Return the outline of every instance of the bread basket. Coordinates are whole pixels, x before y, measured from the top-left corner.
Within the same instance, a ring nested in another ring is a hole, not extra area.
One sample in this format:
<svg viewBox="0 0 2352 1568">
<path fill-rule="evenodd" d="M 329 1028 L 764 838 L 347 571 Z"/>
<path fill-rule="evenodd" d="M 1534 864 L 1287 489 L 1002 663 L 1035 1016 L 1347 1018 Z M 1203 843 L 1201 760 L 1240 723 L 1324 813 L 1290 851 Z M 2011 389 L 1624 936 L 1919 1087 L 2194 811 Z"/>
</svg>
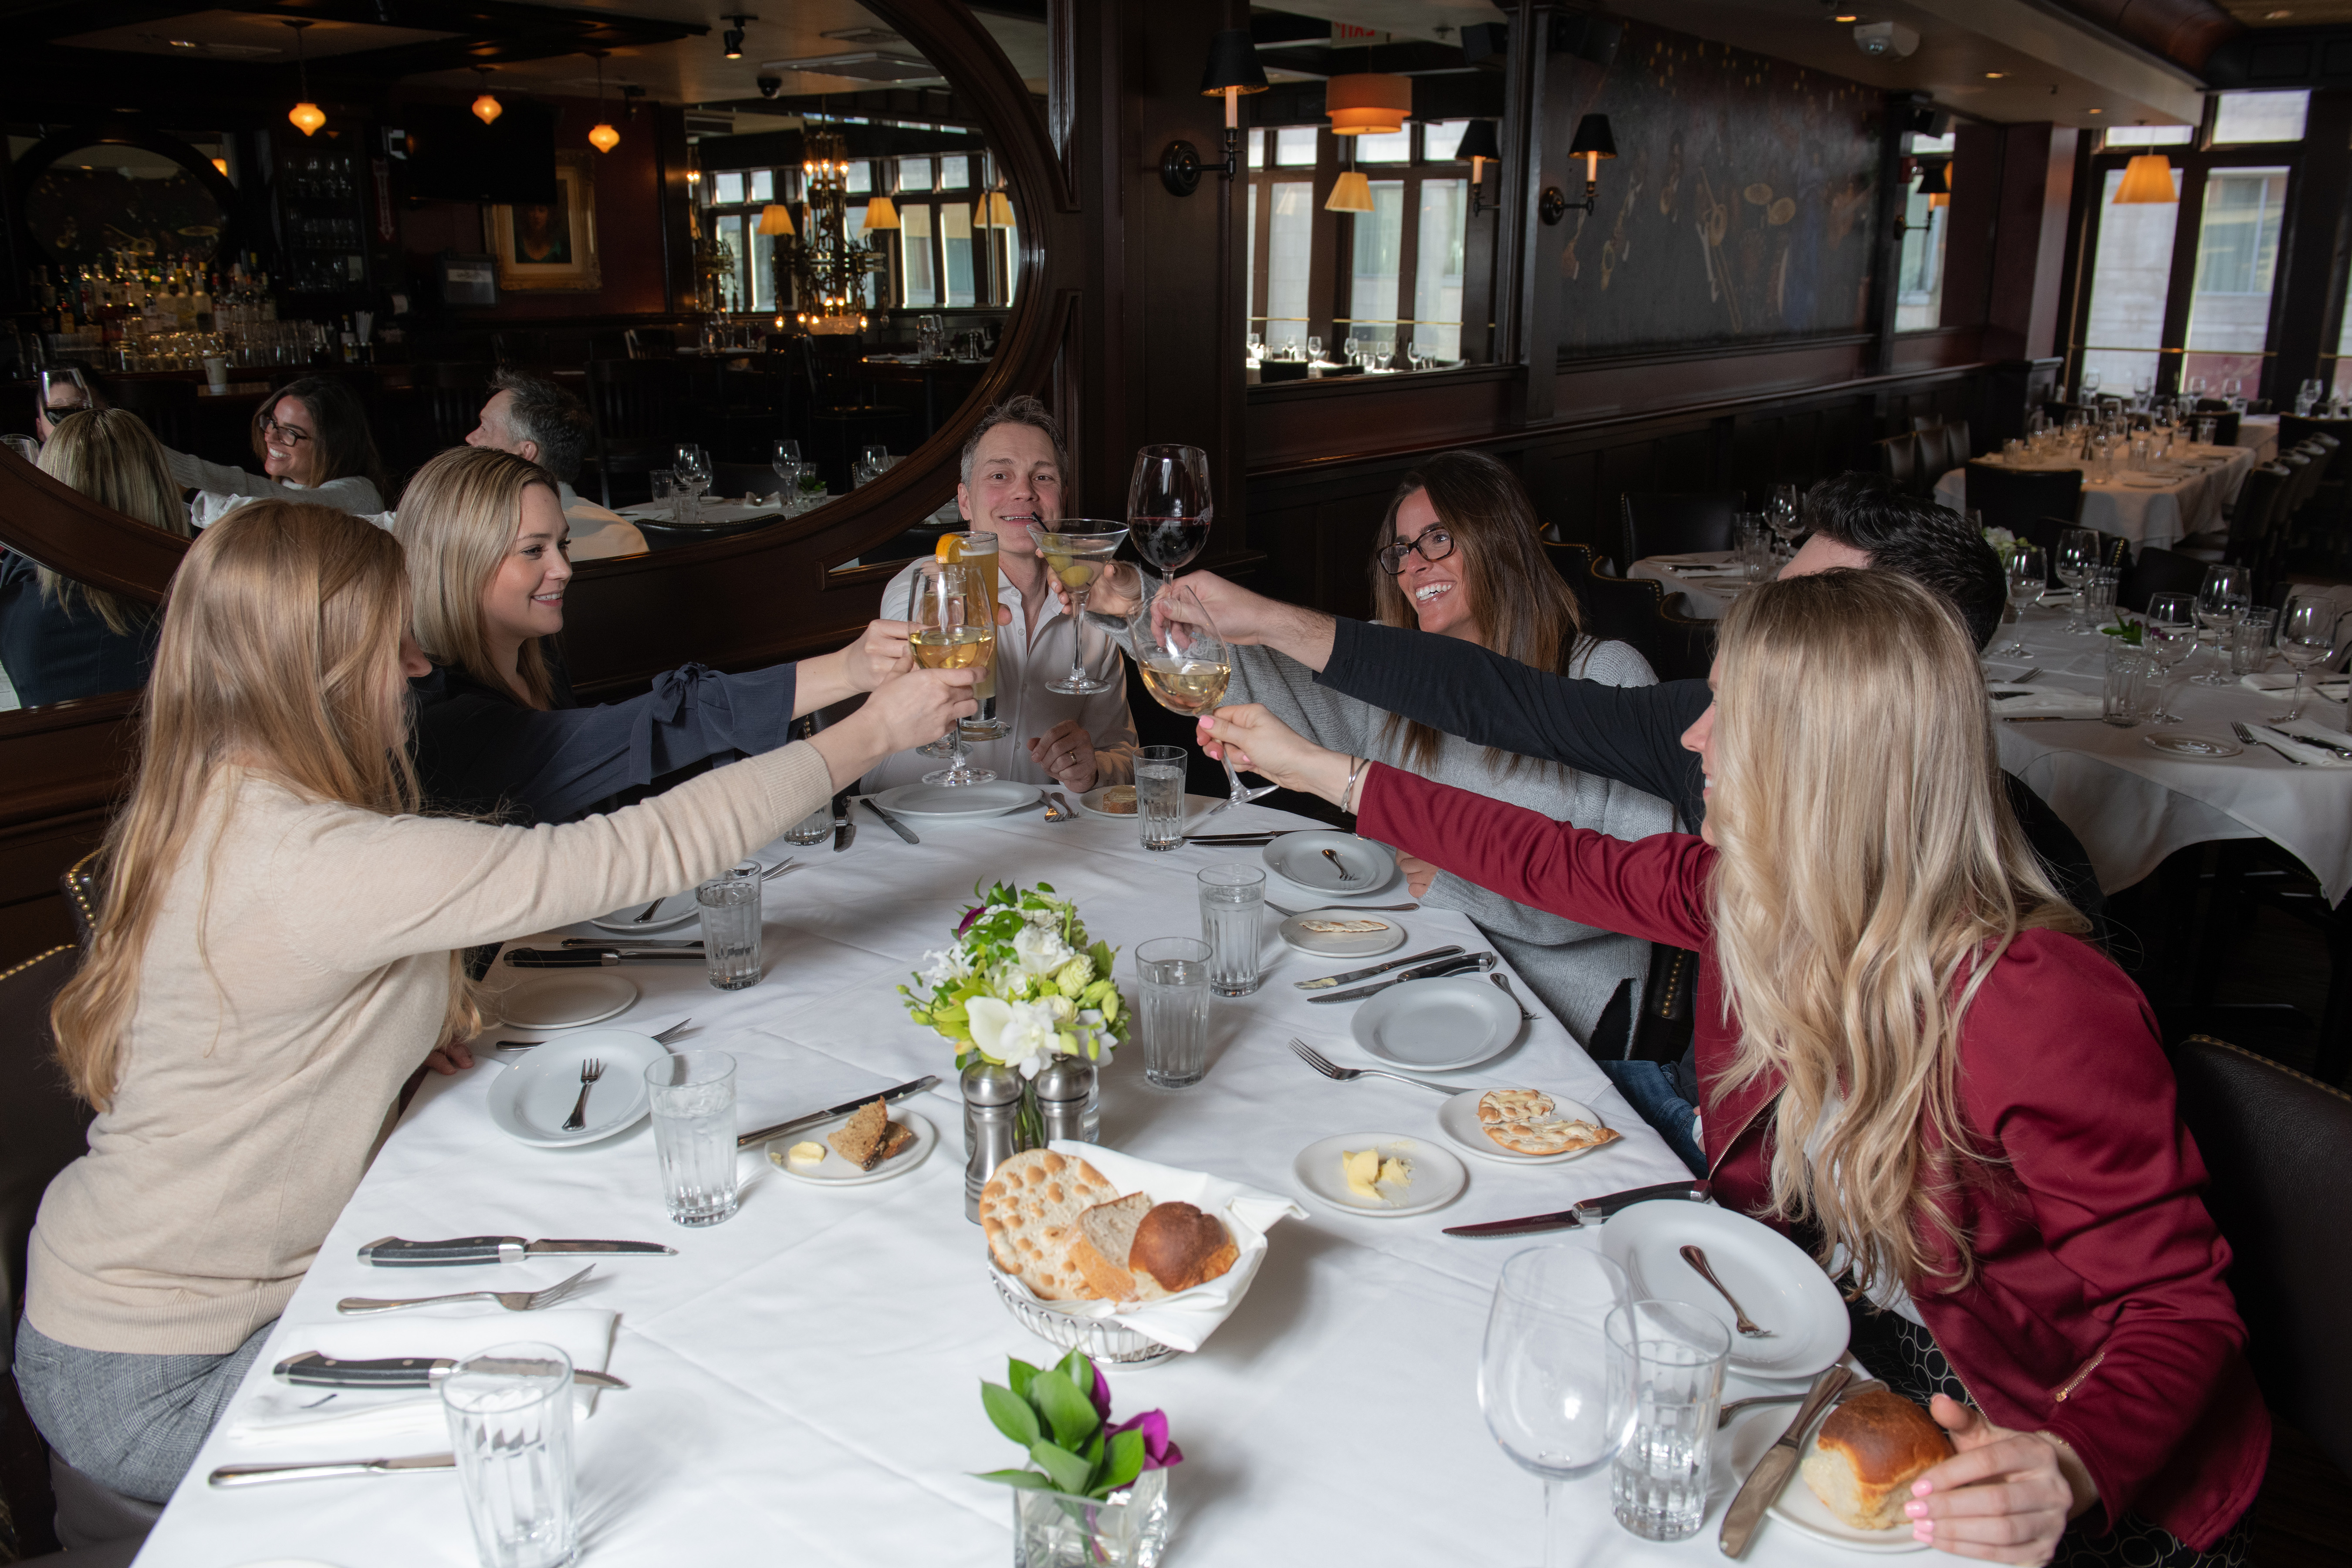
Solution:
<svg viewBox="0 0 2352 1568">
<path fill-rule="evenodd" d="M 992 1259 L 988 1266 L 994 1289 L 1009 1312 L 1028 1331 L 1062 1350 L 1077 1349 L 1097 1363 L 1132 1366 L 1152 1365 L 1183 1352 L 1109 1319 L 1083 1317 L 1032 1299 L 1017 1289 Z"/>
</svg>

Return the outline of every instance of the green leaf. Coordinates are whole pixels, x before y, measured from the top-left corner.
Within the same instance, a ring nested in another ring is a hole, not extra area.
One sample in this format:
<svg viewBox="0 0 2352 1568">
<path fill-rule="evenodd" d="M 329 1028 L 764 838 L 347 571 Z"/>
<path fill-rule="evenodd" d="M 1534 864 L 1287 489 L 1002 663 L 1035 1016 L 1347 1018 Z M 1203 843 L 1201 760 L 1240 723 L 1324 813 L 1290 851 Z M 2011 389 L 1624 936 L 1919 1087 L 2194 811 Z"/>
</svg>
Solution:
<svg viewBox="0 0 2352 1568">
<path fill-rule="evenodd" d="M 1003 1436 L 1024 1447 L 1039 1440 L 1042 1431 L 1037 1413 L 1024 1398 L 1007 1388 L 983 1381 L 982 1386 L 983 1405 L 992 1422 Z"/>
<path fill-rule="evenodd" d="M 1138 1430 L 1129 1430 L 1114 1436 L 1108 1446 L 1108 1465 L 1089 1495 L 1100 1498 L 1131 1484 L 1140 1473 L 1146 1454 L 1146 1444 L 1143 1433 Z"/>
<path fill-rule="evenodd" d="M 1022 1469 L 1003 1469 L 996 1471 L 971 1473 L 974 1479 L 1029 1489 L 1057 1489 L 1049 1478 L 1034 1471 Z"/>
<path fill-rule="evenodd" d="M 1076 1456 L 1050 1443 L 1041 1441 L 1031 1446 L 1030 1454 L 1052 1479 L 1055 1489 L 1066 1492 L 1082 1495 L 1086 1492 L 1089 1477 L 1089 1467 Z"/>
<path fill-rule="evenodd" d="M 1094 1384 L 1092 1362 L 1081 1352 L 1073 1348 L 1055 1367 L 1083 1392 L 1090 1394 Z"/>
<path fill-rule="evenodd" d="M 1089 1438 L 1082 1456 L 1088 1464 L 1090 1472 L 1098 1470 L 1103 1461 L 1105 1450 L 1105 1437 L 1102 1430 L 1098 1428 Z"/>
<path fill-rule="evenodd" d="M 1031 1382 L 1039 1370 L 1036 1366 L 1015 1358 L 1008 1358 L 1008 1381 L 1012 1391 L 1024 1400 L 1029 1398 Z"/>
<path fill-rule="evenodd" d="M 1100 1424 L 1090 1400 L 1066 1373 L 1057 1369 L 1039 1373 L 1032 1381 L 1029 1398 L 1045 1416 L 1056 1442 L 1075 1450 Z"/>
</svg>

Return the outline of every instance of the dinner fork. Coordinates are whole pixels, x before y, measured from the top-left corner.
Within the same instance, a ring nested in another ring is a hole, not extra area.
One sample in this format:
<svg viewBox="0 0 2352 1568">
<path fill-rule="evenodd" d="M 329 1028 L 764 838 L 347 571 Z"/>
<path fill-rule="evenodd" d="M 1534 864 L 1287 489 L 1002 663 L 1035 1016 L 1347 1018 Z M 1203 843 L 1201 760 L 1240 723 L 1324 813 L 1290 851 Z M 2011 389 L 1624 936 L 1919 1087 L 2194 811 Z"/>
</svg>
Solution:
<svg viewBox="0 0 2352 1568">
<path fill-rule="evenodd" d="M 583 1061 L 581 1068 L 581 1092 L 571 1113 L 560 1128 L 564 1131 L 584 1130 L 585 1122 L 584 1113 L 590 1092 L 604 1073 L 604 1066 L 599 1058 L 592 1058 Z"/>
<path fill-rule="evenodd" d="M 1514 1003 L 1523 1022 L 1534 1022 L 1534 1016 L 1518 999 L 1515 992 L 1505 976 L 1498 973 L 1489 973 L 1490 980 Z"/>
<path fill-rule="evenodd" d="M 1351 1081 L 1366 1076 L 1391 1079 L 1450 1096 L 1456 1091 L 1453 1089 L 1401 1074 L 1374 1069 L 1343 1068 L 1333 1063 L 1301 1040 L 1294 1037 L 1288 1043 L 1291 1049 L 1314 1070 L 1337 1081 Z"/>
<path fill-rule="evenodd" d="M 692 1024 L 690 1016 L 651 1037 L 657 1043 L 666 1047 L 669 1045 Z M 494 1049 L 530 1049 L 546 1043 L 539 1040 L 502 1040 L 495 1043 Z"/>
<path fill-rule="evenodd" d="M 1060 792 L 1049 792 L 1045 797 L 1047 808 L 1045 821 L 1051 823 L 1056 823 L 1074 819 L 1075 813 Z"/>
<path fill-rule="evenodd" d="M 2305 759 L 2295 757 L 2274 743 L 2257 736 L 2242 722 L 2232 721 L 2231 726 L 2240 741 L 2246 745 L 2263 745 L 2288 763 L 2299 766 L 2312 765 Z"/>
<path fill-rule="evenodd" d="M 772 879 L 796 864 L 796 857 L 788 856 L 782 859 L 763 870 L 760 879 L 762 882 Z"/>
<path fill-rule="evenodd" d="M 1728 1425 L 1731 1419 L 1743 1410 L 1769 1405 L 1800 1403 L 1808 1396 L 1809 1389 L 1787 1393 L 1749 1396 L 1731 1401 L 1720 1406 L 1717 1425 L 1718 1430 Z M 1852 1383 L 1840 1392 L 1835 1403 L 1842 1404 L 1860 1394 L 1885 1389 L 1887 1384 L 1874 1379 Z"/>
<path fill-rule="evenodd" d="M 348 1315 L 372 1314 L 436 1303 L 490 1299 L 509 1311 L 527 1311 L 552 1306 L 574 1294 L 593 1270 L 593 1264 L 564 1280 L 536 1291 L 478 1290 L 410 1299 L 344 1298 L 337 1303 L 337 1311 Z"/>
<path fill-rule="evenodd" d="M 1325 847 L 1320 850 L 1321 855 L 1331 862 L 1343 882 L 1351 882 L 1357 879 L 1356 876 L 1338 856 L 1334 850 L 1328 847 Z"/>
</svg>

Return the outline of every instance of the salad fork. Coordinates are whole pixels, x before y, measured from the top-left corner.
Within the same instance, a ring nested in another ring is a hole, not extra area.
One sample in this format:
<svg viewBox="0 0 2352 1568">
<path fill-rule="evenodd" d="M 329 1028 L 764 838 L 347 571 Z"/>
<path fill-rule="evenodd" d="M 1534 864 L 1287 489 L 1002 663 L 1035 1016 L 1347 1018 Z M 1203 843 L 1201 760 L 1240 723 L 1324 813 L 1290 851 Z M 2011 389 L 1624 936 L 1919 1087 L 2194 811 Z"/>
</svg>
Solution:
<svg viewBox="0 0 2352 1568">
<path fill-rule="evenodd" d="M 591 1058 L 583 1060 L 581 1067 L 581 1092 L 571 1113 L 561 1126 L 562 1131 L 576 1131 L 585 1129 L 585 1109 L 591 1090 L 603 1075 L 604 1066 L 600 1058 Z"/>
<path fill-rule="evenodd" d="M 565 1279 L 538 1291 L 509 1291 L 478 1290 L 410 1299 L 389 1300 L 350 1297 L 338 1301 L 337 1311 L 348 1315 L 372 1314 L 436 1303 L 490 1299 L 509 1311 L 528 1311 L 552 1306 L 574 1294 L 593 1270 L 593 1264 Z"/>
<path fill-rule="evenodd" d="M 1389 1079 L 1408 1083 L 1448 1096 L 1456 1091 L 1452 1089 L 1401 1074 L 1377 1069 L 1342 1068 L 1330 1061 L 1301 1040 L 1294 1037 L 1288 1043 L 1291 1049 L 1308 1066 L 1322 1075 L 1338 1081 L 1347 1082 L 1368 1076 Z"/>
<path fill-rule="evenodd" d="M 1319 850 L 1323 857 L 1329 860 L 1337 871 L 1342 882 L 1351 882 L 1357 879 L 1356 876 L 1338 856 L 1334 850 L 1327 847 Z"/>
</svg>

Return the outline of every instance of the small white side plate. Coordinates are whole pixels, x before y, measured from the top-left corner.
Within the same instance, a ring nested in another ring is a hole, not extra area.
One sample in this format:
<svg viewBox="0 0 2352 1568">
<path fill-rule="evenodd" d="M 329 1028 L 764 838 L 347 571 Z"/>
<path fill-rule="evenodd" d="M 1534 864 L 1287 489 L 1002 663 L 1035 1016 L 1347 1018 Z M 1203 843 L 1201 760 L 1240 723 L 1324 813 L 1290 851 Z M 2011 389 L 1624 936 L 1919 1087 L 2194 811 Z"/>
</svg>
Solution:
<svg viewBox="0 0 2352 1568">
<path fill-rule="evenodd" d="M 1851 1325 L 1838 1288 L 1810 1256 L 1764 1224 L 1733 1211 L 1711 1205 L 1660 1202 L 1639 1204 L 1619 1213 L 1601 1228 L 1602 1253 L 1625 1269 L 1636 1296 L 1688 1301 L 1719 1319 L 1731 1337 L 1729 1366 L 1738 1372 L 1766 1379 L 1811 1378 L 1837 1360 L 1847 1346 Z M 1769 1338 L 1748 1338 L 1736 1332 L 1731 1307 L 1678 1253 L 1684 1244 L 1700 1245 L 1711 1268 L 1756 1324 L 1772 1331 Z"/>
<path fill-rule="evenodd" d="M 634 1005 L 640 994 L 635 982 L 607 969 L 562 970 L 531 974 L 509 968 L 506 973 L 525 974 L 494 997 L 502 1024 L 520 1028 L 543 1029 L 577 1027 L 616 1016 Z"/>
<path fill-rule="evenodd" d="M 889 1180 L 905 1174 L 922 1164 L 939 1140 L 934 1125 L 918 1112 L 887 1106 L 890 1120 L 899 1122 L 915 1134 L 912 1145 L 868 1171 L 861 1170 L 840 1156 L 824 1140 L 845 1125 L 851 1118 L 845 1116 L 772 1142 L 769 1146 L 770 1162 L 788 1176 L 815 1185 L 847 1186 L 866 1184 Z M 793 1164 L 785 1155 L 793 1144 L 811 1141 L 827 1149 L 824 1160 L 812 1168 Z"/>
<path fill-rule="evenodd" d="M 1450 1142 L 1475 1155 L 1509 1164 L 1552 1164 L 1583 1157 L 1611 1145 L 1605 1144 L 1541 1155 L 1519 1154 L 1506 1149 L 1487 1136 L 1477 1116 L 1478 1103 L 1487 1089 L 1473 1089 L 1453 1096 L 1440 1105 L 1437 1115 L 1438 1128 Z M 1553 1094 L 1554 1116 L 1562 1121 L 1582 1121 L 1601 1128 L 1606 1125 L 1596 1112 L 1582 1103 Z"/>
<path fill-rule="evenodd" d="M 1515 1002 L 1483 976 L 1455 976 L 1399 983 L 1362 1002 L 1350 1020 L 1350 1034 L 1360 1047 L 1381 1062 L 1413 1072 L 1440 1072 L 1472 1067 L 1501 1053 L 1517 1039 L 1522 1022 Z"/>
<path fill-rule="evenodd" d="M 1395 878 L 1398 865 L 1394 852 L 1386 846 L 1338 831 L 1296 831 L 1276 838 L 1261 850 L 1262 858 L 1269 870 L 1318 895 L 1360 896 L 1383 890 Z M 1322 851 L 1328 849 L 1340 864 L 1337 866 Z"/>
<path fill-rule="evenodd" d="M 699 910 L 695 889 L 667 896 L 660 900 L 650 919 L 641 922 L 633 918 L 646 907 L 645 903 L 636 903 L 593 919 L 589 923 L 603 931 L 626 935 L 646 934 L 669 929 L 698 917 Z"/>
<path fill-rule="evenodd" d="M 1386 953 L 1402 945 L 1406 939 L 1405 928 L 1397 914 L 1328 907 L 1307 910 L 1284 920 L 1277 930 L 1282 940 L 1294 950 L 1314 956 L 1337 960 L 1366 958 Z M 1309 921 L 1378 921 L 1384 929 L 1366 933 L 1334 933 L 1307 931 L 1304 923 Z"/>
<path fill-rule="evenodd" d="M 1104 790 L 1111 786 L 1104 785 L 1079 795 L 1068 796 L 1078 808 L 1087 814 L 1113 820 L 1132 823 L 1137 821 L 1139 813 L 1113 813 L 1102 809 L 1098 802 Z M 1184 798 L 1185 818 L 1189 825 L 1203 813 L 1223 803 L 1215 797 L 1188 793 Z"/>
<path fill-rule="evenodd" d="M 993 817 L 1034 805 L 1042 796 L 1039 787 L 1001 779 L 977 784 L 954 786 L 911 784 L 886 790 L 871 797 L 880 807 L 908 821 L 939 823 Z"/>
<path fill-rule="evenodd" d="M 638 1032 L 619 1029 L 583 1030 L 542 1044 L 493 1082 L 487 1100 L 493 1122 L 518 1141 L 541 1147 L 562 1147 L 598 1142 L 628 1130 L 647 1114 L 650 1099 L 643 1078 L 646 1067 L 668 1054 L 657 1041 Z M 580 1094 L 582 1064 L 592 1058 L 602 1062 L 603 1072 L 589 1096 L 584 1127 L 575 1132 L 562 1129 Z"/>
<path fill-rule="evenodd" d="M 1453 1201 L 1467 1186 L 1467 1170 L 1456 1157 L 1428 1141 L 1392 1132 L 1365 1131 L 1328 1137 L 1309 1145 L 1294 1159 L 1294 1176 L 1311 1198 L 1345 1212 L 1373 1217 L 1400 1217 L 1431 1212 Z M 1384 1158 L 1401 1158 L 1412 1167 L 1412 1179 L 1407 1189 L 1396 1197 L 1369 1203 L 1350 1189 L 1340 1168 L 1343 1153 L 1375 1147 Z"/>
<path fill-rule="evenodd" d="M 2173 731 L 2160 731 L 2142 736 L 2144 743 L 2155 750 L 2172 756 L 2196 760 L 2215 760 L 2236 756 L 2243 752 L 2244 747 L 2233 742 L 2210 736 Z"/>
<path fill-rule="evenodd" d="M 1792 1470 L 1779 1498 L 1767 1507 L 1767 1513 L 1775 1522 L 1825 1543 L 1853 1551 L 1874 1553 L 1899 1553 L 1928 1550 L 1928 1544 L 1914 1538 L 1906 1525 L 1885 1531 L 1862 1531 L 1843 1522 L 1823 1505 L 1797 1470 Z M 1757 1407 L 1736 1417 L 1728 1444 L 1734 1476 L 1746 1476 L 1786 1427 L 1791 1407 L 1782 1405 Z M 1808 1452 L 1819 1420 L 1801 1436 L 1800 1453 Z"/>
</svg>

